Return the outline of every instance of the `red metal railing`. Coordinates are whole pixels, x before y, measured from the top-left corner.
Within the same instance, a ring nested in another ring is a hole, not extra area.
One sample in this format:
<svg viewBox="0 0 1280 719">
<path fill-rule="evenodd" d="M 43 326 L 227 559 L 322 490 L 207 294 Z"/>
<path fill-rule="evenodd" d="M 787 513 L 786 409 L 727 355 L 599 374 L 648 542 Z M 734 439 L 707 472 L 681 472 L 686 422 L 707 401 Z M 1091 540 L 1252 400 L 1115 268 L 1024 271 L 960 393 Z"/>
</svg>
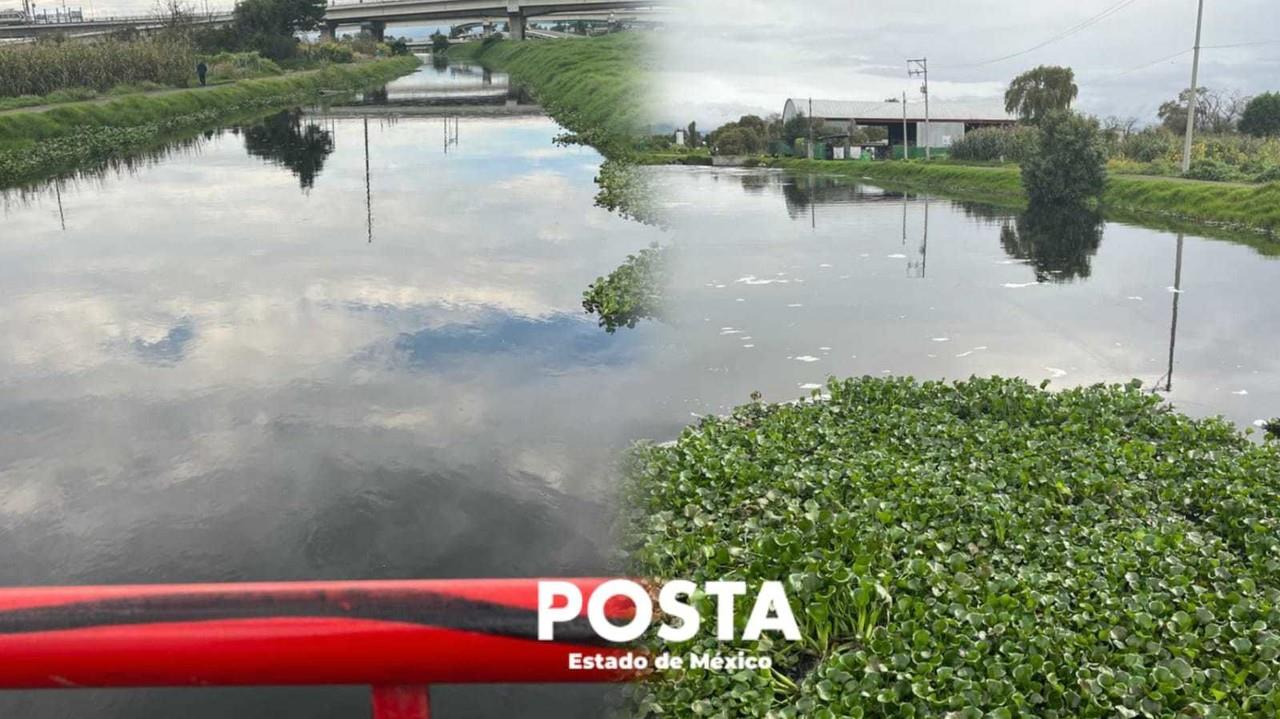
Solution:
<svg viewBox="0 0 1280 719">
<path fill-rule="evenodd" d="M 615 682 L 634 678 L 629 672 L 569 669 L 570 653 L 621 655 L 629 650 L 596 639 L 584 615 L 556 627 L 556 641 L 537 640 L 537 579 L 156 585 L 0 589 L 0 689 L 33 688 L 265 685 L 371 685 L 374 719 L 425 719 L 429 714 L 428 684 L 441 683 Z M 635 608 L 624 600 L 607 605 L 607 615 L 624 620 Z M 569 579 L 587 597 L 604 579 Z"/>
</svg>

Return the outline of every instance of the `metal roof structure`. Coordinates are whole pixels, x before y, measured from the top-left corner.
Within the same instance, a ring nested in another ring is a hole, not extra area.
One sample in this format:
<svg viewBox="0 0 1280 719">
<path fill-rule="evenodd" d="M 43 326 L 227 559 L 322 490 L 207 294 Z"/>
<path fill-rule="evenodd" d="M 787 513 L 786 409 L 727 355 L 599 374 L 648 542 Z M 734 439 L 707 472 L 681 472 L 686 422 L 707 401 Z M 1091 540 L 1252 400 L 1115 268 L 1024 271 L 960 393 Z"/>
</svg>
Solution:
<svg viewBox="0 0 1280 719">
<path fill-rule="evenodd" d="M 819 119 L 847 121 L 852 119 L 859 124 L 872 124 L 898 122 L 903 122 L 904 105 L 899 102 L 869 101 L 849 101 L 812 99 L 812 116 Z M 1000 124 L 1016 122 L 1017 116 L 1007 112 L 1000 101 L 955 102 L 934 100 L 929 103 L 930 120 L 936 122 L 960 122 L 976 124 Z M 787 100 L 782 119 L 786 121 L 797 115 L 809 116 L 809 98 L 792 98 Z M 906 121 L 911 122 L 923 122 L 925 118 L 925 106 L 922 101 L 906 103 Z"/>
</svg>

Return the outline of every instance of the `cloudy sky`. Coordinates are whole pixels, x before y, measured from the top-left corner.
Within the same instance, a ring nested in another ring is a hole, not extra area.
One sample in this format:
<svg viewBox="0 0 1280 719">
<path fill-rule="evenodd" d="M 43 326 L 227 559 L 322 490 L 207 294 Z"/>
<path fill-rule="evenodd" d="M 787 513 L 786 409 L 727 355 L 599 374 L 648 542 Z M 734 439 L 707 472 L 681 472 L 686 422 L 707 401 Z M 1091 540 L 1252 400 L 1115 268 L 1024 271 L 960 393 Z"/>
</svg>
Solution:
<svg viewBox="0 0 1280 719">
<path fill-rule="evenodd" d="M 743 114 L 780 112 L 787 96 L 877 100 L 909 91 L 918 98 L 918 83 L 905 76 L 905 58 L 928 56 L 933 99 L 998 98 L 1011 77 L 1038 64 L 1062 64 L 1074 68 L 1080 88 L 1079 107 L 1089 113 L 1155 120 L 1156 107 L 1188 84 L 1197 0 L 918 0 L 908 3 L 871 2 L 867 0 L 671 0 L 679 9 L 672 13 L 670 27 L 658 37 L 664 92 L 657 119 L 682 124 L 692 119 L 708 127 Z M 1280 26 L 1280 3 L 1275 0 L 1206 0 L 1201 85 L 1251 94 L 1280 87 L 1280 43 L 1273 30 Z M 100 14 L 150 12 L 155 0 L 70 0 L 67 4 Z M 228 7 L 230 0 L 191 0 L 196 6 Z M 20 7 L 22 0 L 0 0 L 0 7 Z M 53 8 L 55 0 L 46 0 L 38 5 Z M 393 27 L 392 32 L 408 33 L 409 28 Z"/>
<path fill-rule="evenodd" d="M 696 120 L 707 128 L 747 112 L 780 112 L 787 96 L 876 101 L 908 91 L 918 97 L 919 82 L 906 78 L 905 58 L 928 56 L 933 100 L 999 97 L 1011 77 L 1038 64 L 1062 64 L 1074 68 L 1080 90 L 1078 108 L 1101 116 L 1116 115 L 1154 122 L 1157 105 L 1188 85 L 1197 0 L 1077 0 L 1073 2 L 1012 0 L 918 0 L 908 3 L 870 2 L 866 0 L 686 0 L 687 11 L 662 38 L 664 102 L 658 117 L 664 121 Z M 1203 50 L 1200 85 L 1250 94 L 1280 89 L 1280 45 L 1273 30 L 1280 26 L 1280 3 L 1275 0 L 1206 0 L 1203 46 L 1264 43 Z M 1033 48 L 1109 10 L 1115 10 L 1080 30 L 1031 51 L 1003 60 L 999 58 Z"/>
</svg>

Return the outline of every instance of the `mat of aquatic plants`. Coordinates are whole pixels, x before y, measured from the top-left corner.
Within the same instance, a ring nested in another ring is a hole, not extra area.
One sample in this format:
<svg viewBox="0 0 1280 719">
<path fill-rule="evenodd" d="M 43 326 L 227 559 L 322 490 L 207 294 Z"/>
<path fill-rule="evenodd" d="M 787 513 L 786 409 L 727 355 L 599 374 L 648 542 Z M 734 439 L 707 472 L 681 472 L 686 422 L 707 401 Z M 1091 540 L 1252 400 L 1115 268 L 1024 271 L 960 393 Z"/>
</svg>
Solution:
<svg viewBox="0 0 1280 719">
<path fill-rule="evenodd" d="M 746 647 L 774 658 L 773 670 L 726 674 L 700 670 L 661 676 L 640 691 L 641 712 L 677 716 L 1225 717 L 1280 716 L 1280 454 L 1276 443 L 1244 435 L 1225 420 L 1188 418 L 1140 390 L 1137 383 L 1051 391 L 1012 378 L 920 383 L 908 378 L 830 380 L 824 395 L 786 404 L 748 403 L 726 417 L 705 417 L 670 445 L 638 447 L 632 454 L 629 526 L 633 570 L 646 575 L 694 579 L 785 580 L 804 638 Z M 726 650 L 709 637 L 664 651 Z"/>
</svg>

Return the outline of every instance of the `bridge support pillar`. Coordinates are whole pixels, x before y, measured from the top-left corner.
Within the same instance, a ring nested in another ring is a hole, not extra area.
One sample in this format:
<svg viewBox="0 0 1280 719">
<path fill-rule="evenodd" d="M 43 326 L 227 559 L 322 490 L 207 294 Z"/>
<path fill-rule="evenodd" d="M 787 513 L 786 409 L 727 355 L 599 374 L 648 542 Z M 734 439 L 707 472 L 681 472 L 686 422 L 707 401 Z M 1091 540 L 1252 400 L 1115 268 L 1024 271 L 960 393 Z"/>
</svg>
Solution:
<svg viewBox="0 0 1280 719">
<path fill-rule="evenodd" d="M 525 15 L 517 8 L 508 10 L 508 18 L 509 38 L 513 40 L 524 40 L 526 36 L 526 29 L 527 21 Z"/>
<path fill-rule="evenodd" d="M 336 40 L 338 24 L 335 22 L 323 22 L 320 28 L 320 40 L 323 42 L 331 42 Z"/>
<path fill-rule="evenodd" d="M 383 42 L 385 37 L 385 29 L 386 25 L 385 21 L 378 21 L 366 21 L 361 24 L 361 31 L 369 33 L 376 42 Z"/>
</svg>

